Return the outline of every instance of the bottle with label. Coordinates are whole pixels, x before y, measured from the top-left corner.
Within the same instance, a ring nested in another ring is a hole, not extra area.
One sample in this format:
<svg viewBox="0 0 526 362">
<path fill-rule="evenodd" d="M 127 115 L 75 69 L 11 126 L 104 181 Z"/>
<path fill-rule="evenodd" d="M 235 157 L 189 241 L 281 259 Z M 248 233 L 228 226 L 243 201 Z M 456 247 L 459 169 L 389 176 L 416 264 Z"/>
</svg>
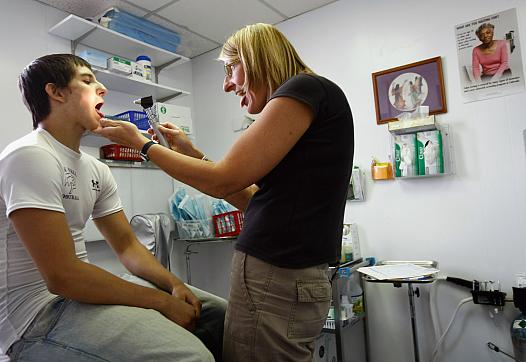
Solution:
<svg viewBox="0 0 526 362">
<path fill-rule="evenodd" d="M 364 313 L 363 291 L 358 280 L 359 276 L 356 272 L 349 280 L 349 287 L 350 301 L 352 304 L 352 311 L 354 316 L 358 316 Z"/>
<path fill-rule="evenodd" d="M 145 80 L 152 81 L 152 69 L 151 58 L 145 55 L 141 55 L 136 58 L 136 62 L 138 65 L 139 63 L 142 68 L 142 76 Z"/>
<path fill-rule="evenodd" d="M 343 224 L 342 240 L 341 253 L 341 257 L 340 262 L 343 263 L 348 262 L 353 260 L 353 249 L 351 233 L 351 224 Z"/>
</svg>

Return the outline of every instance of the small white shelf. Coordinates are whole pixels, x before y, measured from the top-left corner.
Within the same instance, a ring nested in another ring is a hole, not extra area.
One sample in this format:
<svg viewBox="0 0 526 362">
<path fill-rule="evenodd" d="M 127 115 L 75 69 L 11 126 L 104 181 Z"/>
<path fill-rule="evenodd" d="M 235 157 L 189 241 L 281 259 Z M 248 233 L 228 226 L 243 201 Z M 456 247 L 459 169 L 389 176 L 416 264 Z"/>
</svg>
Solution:
<svg viewBox="0 0 526 362">
<path fill-rule="evenodd" d="M 110 89 L 138 96 L 152 95 L 156 101 L 162 102 L 168 99 L 184 95 L 189 95 L 190 93 L 186 91 L 162 85 L 144 80 L 133 79 L 123 75 L 106 70 L 93 68 L 93 69 L 98 81 L 102 83 Z"/>
<path fill-rule="evenodd" d="M 96 23 L 86 20 L 75 15 L 70 15 L 64 19 L 49 30 L 49 33 L 108 53 L 117 55 L 129 59 L 134 59 L 141 54 L 148 54 L 152 61 L 152 66 L 157 67 L 173 62 L 176 64 L 182 64 L 190 59 L 180 55 L 157 47 L 101 26 Z"/>
<path fill-rule="evenodd" d="M 145 162 L 135 161 L 126 161 L 114 160 L 104 159 L 100 159 L 98 160 L 110 167 L 131 168 L 150 168 L 159 169 L 159 167 L 153 163 L 149 161 Z"/>
</svg>

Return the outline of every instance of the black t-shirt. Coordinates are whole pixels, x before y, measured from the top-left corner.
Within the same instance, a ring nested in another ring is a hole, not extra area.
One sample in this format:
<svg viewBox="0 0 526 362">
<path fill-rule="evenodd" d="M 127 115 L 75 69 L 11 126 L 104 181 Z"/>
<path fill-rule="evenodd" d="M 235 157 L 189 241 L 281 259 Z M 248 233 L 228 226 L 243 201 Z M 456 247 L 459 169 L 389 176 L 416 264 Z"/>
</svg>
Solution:
<svg viewBox="0 0 526 362">
<path fill-rule="evenodd" d="M 272 94 L 271 98 L 282 97 L 293 98 L 310 106 L 314 113 L 314 119 L 311 125 L 280 163 L 257 183 L 259 189 L 251 199 L 246 211 L 243 228 L 236 244 L 236 249 L 279 267 L 290 268 L 304 268 L 325 263 L 334 264 L 340 257 L 342 230 L 346 196 L 352 169 L 354 146 L 354 135 L 352 114 L 344 93 L 336 84 L 320 76 L 312 74 L 301 74 L 289 78 Z"/>
</svg>

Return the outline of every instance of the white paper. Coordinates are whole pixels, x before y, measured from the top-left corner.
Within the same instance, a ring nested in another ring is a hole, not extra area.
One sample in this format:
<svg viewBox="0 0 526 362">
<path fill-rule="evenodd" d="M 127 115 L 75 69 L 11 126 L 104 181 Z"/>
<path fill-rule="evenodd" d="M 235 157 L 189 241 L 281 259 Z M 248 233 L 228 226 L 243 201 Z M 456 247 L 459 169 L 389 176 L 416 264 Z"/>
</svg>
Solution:
<svg viewBox="0 0 526 362">
<path fill-rule="evenodd" d="M 359 268 L 358 271 L 379 280 L 400 279 L 416 278 L 428 276 L 439 272 L 439 270 L 434 268 L 429 268 L 416 265 L 408 263 L 404 264 L 399 264 L 364 267 Z"/>
</svg>

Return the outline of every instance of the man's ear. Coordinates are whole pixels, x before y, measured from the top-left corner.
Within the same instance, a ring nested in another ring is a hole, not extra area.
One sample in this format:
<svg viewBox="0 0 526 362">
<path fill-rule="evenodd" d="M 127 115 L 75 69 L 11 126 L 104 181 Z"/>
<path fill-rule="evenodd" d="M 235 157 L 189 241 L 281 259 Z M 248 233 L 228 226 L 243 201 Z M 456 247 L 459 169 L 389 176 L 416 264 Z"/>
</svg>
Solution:
<svg viewBox="0 0 526 362">
<path fill-rule="evenodd" d="M 45 90 L 49 97 L 49 98 L 61 103 L 65 102 L 66 99 L 64 89 L 62 88 L 57 87 L 56 84 L 52 83 L 47 83 L 45 86 Z"/>
</svg>

